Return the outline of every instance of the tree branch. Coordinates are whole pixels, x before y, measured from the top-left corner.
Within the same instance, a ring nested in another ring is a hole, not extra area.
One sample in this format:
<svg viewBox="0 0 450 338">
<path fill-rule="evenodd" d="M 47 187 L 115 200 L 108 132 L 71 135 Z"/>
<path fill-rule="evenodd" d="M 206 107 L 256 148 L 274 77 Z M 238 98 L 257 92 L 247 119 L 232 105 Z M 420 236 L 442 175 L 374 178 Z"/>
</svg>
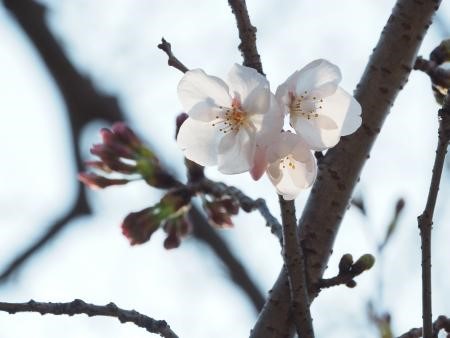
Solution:
<svg viewBox="0 0 450 338">
<path fill-rule="evenodd" d="M 295 211 L 295 205 L 293 200 L 289 201 L 285 201 L 283 197 L 279 195 L 279 202 L 282 209 L 283 237 L 283 255 L 288 277 L 292 307 L 292 316 L 296 326 L 298 336 L 304 338 L 314 338 L 314 334 L 310 309 L 310 305 L 306 280 L 304 259 L 301 245 L 299 245 L 297 235 L 297 221 Z"/>
<path fill-rule="evenodd" d="M 163 37 L 160 44 L 158 44 L 158 48 L 162 50 L 167 54 L 168 58 L 168 65 L 173 67 L 179 70 L 184 73 L 186 73 L 189 69 L 180 61 L 176 58 L 172 52 L 171 47 L 171 43 L 167 42 Z"/>
<path fill-rule="evenodd" d="M 437 336 L 440 330 L 445 330 L 449 335 L 450 333 L 450 319 L 445 316 L 439 316 L 433 325 L 433 333 Z M 414 328 L 409 331 L 405 333 L 398 337 L 399 338 L 418 338 L 423 337 L 423 332 L 422 328 Z"/>
<path fill-rule="evenodd" d="M 439 120 L 438 143 L 430 186 L 426 204 L 424 211 L 418 218 L 418 224 L 420 231 L 422 246 L 422 310 L 424 338 L 433 338 L 432 321 L 432 301 L 431 297 L 432 293 L 431 286 L 431 236 L 433 220 L 433 216 L 436 202 L 447 149 L 450 139 L 450 95 L 447 95 L 442 108 L 439 112 Z"/>
<path fill-rule="evenodd" d="M 162 320 L 156 320 L 132 310 L 125 310 L 117 307 L 114 303 L 110 303 L 104 306 L 95 305 L 86 303 L 81 300 L 77 299 L 68 303 L 50 303 L 36 302 L 32 300 L 26 303 L 12 303 L 0 302 L 0 311 L 8 312 L 10 314 L 14 314 L 20 312 L 37 312 L 41 314 L 67 315 L 71 316 L 77 314 L 85 314 L 90 317 L 95 316 L 105 316 L 117 318 L 121 323 L 132 322 L 137 326 L 145 329 L 149 332 L 158 334 L 162 337 L 167 338 L 178 338 L 178 336 L 174 333 L 166 322 Z"/>
<path fill-rule="evenodd" d="M 431 18 L 441 1 L 422 1 L 398 0 L 384 29 L 354 95 L 363 108 L 363 120 L 361 128 L 354 134 L 342 138 L 339 144 L 327 152 L 319 165 L 319 172 L 300 221 L 300 234 L 306 260 L 308 285 L 314 285 L 322 276 L 332 251 L 336 235 L 350 199 L 354 187 L 359 179 L 359 175 L 387 115 L 397 95 L 406 82 L 415 60 L 419 46 L 431 22 Z M 275 302 L 271 300 L 287 300 L 289 292 L 287 280 L 282 271 L 252 332 L 251 338 L 262 337 L 283 338 L 292 336 L 292 324 L 279 318 L 289 318 L 289 302 Z M 311 299 L 316 295 L 310 294 Z"/>
<path fill-rule="evenodd" d="M 260 57 L 257 50 L 256 41 L 256 33 L 257 29 L 251 23 L 248 12 L 245 0 L 228 0 L 228 2 L 236 19 L 237 26 L 239 33 L 239 37 L 241 41 L 238 47 L 242 55 L 244 60 L 243 65 L 256 69 L 259 73 L 264 74 Z"/>
<path fill-rule="evenodd" d="M 282 227 L 278 220 L 271 214 L 264 199 L 260 198 L 254 200 L 237 188 L 233 186 L 229 186 L 221 182 L 216 182 L 206 179 L 201 181 L 198 189 L 203 192 L 219 197 L 227 195 L 236 200 L 244 211 L 247 212 L 258 210 L 261 215 L 265 220 L 268 227 L 270 227 L 271 231 L 278 239 L 282 245 L 283 240 Z"/>
</svg>

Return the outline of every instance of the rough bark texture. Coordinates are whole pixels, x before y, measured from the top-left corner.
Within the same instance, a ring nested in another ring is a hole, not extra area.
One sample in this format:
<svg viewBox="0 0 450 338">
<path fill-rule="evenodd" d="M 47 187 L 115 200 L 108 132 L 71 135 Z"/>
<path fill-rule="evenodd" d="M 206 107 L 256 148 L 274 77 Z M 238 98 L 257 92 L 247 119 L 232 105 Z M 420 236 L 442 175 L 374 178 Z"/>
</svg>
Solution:
<svg viewBox="0 0 450 338">
<path fill-rule="evenodd" d="M 342 138 L 340 143 L 328 152 L 319 165 L 319 173 L 300 221 L 300 236 L 306 258 L 307 274 L 310 285 L 314 285 L 323 274 L 332 251 L 335 238 L 350 199 L 354 187 L 359 179 L 360 172 L 368 157 L 370 150 L 397 95 L 404 85 L 412 68 L 423 37 L 431 23 L 431 19 L 441 1 L 398 0 L 378 42 L 355 92 L 356 99 L 361 103 L 363 110 L 363 120 L 361 128 L 353 135 Z M 287 279 L 282 271 L 251 334 L 251 338 L 270 338 L 292 337 L 292 321 L 288 321 L 289 315 L 289 289 Z"/>
</svg>

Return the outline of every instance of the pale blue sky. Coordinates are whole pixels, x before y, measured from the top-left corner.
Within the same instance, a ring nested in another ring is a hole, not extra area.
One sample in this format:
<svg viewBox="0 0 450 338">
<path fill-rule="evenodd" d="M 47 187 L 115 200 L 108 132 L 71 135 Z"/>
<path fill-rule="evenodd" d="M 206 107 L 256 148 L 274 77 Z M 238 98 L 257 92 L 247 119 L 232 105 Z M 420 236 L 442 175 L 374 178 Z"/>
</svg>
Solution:
<svg viewBox="0 0 450 338">
<path fill-rule="evenodd" d="M 253 309 L 239 291 L 230 286 L 224 273 L 209 250 L 191 241 L 185 241 L 180 249 L 168 252 L 162 248 L 163 233 L 157 233 L 147 245 L 130 248 L 120 232 L 119 225 L 125 215 L 156 202 L 159 195 L 141 183 L 89 193 L 96 215 L 76 221 L 6 286 L 0 287 L 0 299 L 8 301 L 25 301 L 31 298 L 46 301 L 67 301 L 77 298 L 96 303 L 114 302 L 125 308 L 133 308 L 158 319 L 166 319 L 182 338 L 222 337 L 246 337 L 255 319 Z M 156 47 L 162 35 L 170 41 L 177 56 L 190 68 L 204 68 L 208 73 L 224 77 L 234 62 L 241 62 L 236 26 L 226 1 L 92 0 L 48 1 L 50 24 L 75 64 L 107 92 L 118 96 L 133 126 L 156 146 L 162 159 L 182 174 L 182 157 L 173 140 L 174 118 L 181 109 L 175 90 L 182 73 L 166 65 L 166 56 Z M 397 197 L 404 196 L 407 204 L 399 229 L 386 249 L 384 264 L 358 278 L 358 287 L 351 290 L 343 287 L 325 291 L 312 307 L 318 337 L 375 337 L 363 314 L 367 297 L 376 298 L 393 313 L 396 334 L 421 324 L 419 243 L 416 216 L 422 211 L 429 182 L 436 140 L 436 105 L 432 96 L 428 79 L 422 74 L 414 72 L 388 118 L 357 187 L 367 198 L 370 222 L 353 209 L 348 212 L 340 231 L 328 274 L 335 272 L 338 259 L 347 251 L 356 256 L 376 250 L 366 233 L 382 238 Z M 73 199 L 75 174 L 67 148 L 65 109 L 58 92 L 33 48 L 4 9 L 0 6 L 0 99 L 2 119 L 0 126 L 0 155 L 3 159 L 0 169 L 0 267 L 7 263 L 17 251 L 38 236 L 51 221 L 63 213 Z M 252 21 L 258 28 L 258 45 L 265 71 L 273 89 L 295 70 L 316 58 L 326 58 L 340 66 L 344 78 L 341 86 L 351 92 L 355 87 L 394 2 L 386 0 L 303 1 L 247 0 Z M 109 318 L 55 317 L 32 314 L 10 316 L 0 312 L 0 338 L 27 337 L 148 337 L 145 331 L 129 324 L 123 325 Z M 260 215 L 243 215 L 236 219 L 236 228 L 222 232 L 265 292 L 272 286 L 281 265 L 278 242 L 264 226 Z M 444 301 L 449 292 L 448 273 L 444 268 L 450 256 L 447 202 L 449 177 L 445 172 L 438 202 L 434 236 L 434 314 L 450 314 L 450 305 Z M 248 175 L 224 176 L 211 167 L 208 176 L 239 186 L 252 196 L 266 198 L 274 214 L 278 214 L 277 198 L 269 180 L 254 183 Z M 420 50 L 426 56 L 442 37 L 436 29 L 431 28 Z M 97 124 L 86 130 L 82 145 L 87 157 L 89 144 L 98 140 Z M 384 276 L 385 288 L 381 300 L 375 292 L 379 272 Z M 299 215 L 307 196 L 306 191 L 298 200 Z M 444 2 L 441 15 L 448 17 L 450 6 Z"/>
</svg>

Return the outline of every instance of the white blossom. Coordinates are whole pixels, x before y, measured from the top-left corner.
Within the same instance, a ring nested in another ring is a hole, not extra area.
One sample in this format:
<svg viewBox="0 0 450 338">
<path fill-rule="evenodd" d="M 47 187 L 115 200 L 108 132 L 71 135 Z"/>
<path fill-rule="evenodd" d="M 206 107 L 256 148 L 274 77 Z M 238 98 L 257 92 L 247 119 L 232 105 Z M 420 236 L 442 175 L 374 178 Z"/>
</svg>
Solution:
<svg viewBox="0 0 450 338">
<path fill-rule="evenodd" d="M 281 132 L 283 121 L 283 114 L 275 96 L 271 93 L 268 81 L 254 69 L 234 64 L 228 75 L 228 84 L 216 77 L 208 75 L 202 70 L 198 69 L 188 71 L 181 80 L 178 86 L 178 96 L 189 117 L 182 125 L 177 136 L 177 142 L 187 158 L 203 166 L 209 166 L 218 165 L 218 170 L 225 174 L 236 174 L 251 170 L 253 178 L 258 179 L 264 172 L 267 166 L 266 157 L 266 152 L 268 145 Z"/>
<path fill-rule="evenodd" d="M 320 59 L 312 62 L 300 70 L 293 73 L 276 91 L 276 96 L 285 111 L 289 116 L 291 125 L 295 130 L 308 144 L 312 150 L 323 150 L 335 146 L 339 141 L 341 136 L 349 135 L 357 130 L 361 124 L 361 105 L 350 95 L 337 85 L 341 80 L 341 74 L 339 68 L 326 60 Z"/>
<path fill-rule="evenodd" d="M 270 163 L 267 169 L 267 175 L 277 190 L 278 194 L 282 195 L 285 200 L 291 200 L 296 198 L 301 191 L 311 186 L 315 179 L 317 172 L 317 168 L 316 161 L 309 147 L 299 135 L 288 132 L 282 132 L 279 137 L 278 142 L 276 142 L 269 148 L 268 155 L 268 159 Z"/>
</svg>

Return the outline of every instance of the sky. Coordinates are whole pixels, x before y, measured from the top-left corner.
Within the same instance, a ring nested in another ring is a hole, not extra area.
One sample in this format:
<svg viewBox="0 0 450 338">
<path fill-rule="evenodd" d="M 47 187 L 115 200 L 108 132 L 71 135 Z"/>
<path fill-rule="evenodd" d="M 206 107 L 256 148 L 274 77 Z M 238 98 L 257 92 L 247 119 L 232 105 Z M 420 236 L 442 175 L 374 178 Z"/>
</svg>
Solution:
<svg viewBox="0 0 450 338">
<path fill-rule="evenodd" d="M 99 304 L 114 302 L 124 308 L 133 308 L 157 319 L 165 319 L 181 337 L 247 337 L 255 319 L 254 311 L 244 295 L 229 283 L 225 272 L 208 248 L 188 238 L 178 250 L 167 251 L 162 248 L 163 234 L 158 232 L 146 245 L 130 247 L 120 232 L 119 224 L 125 215 L 156 203 L 160 194 L 139 181 L 126 186 L 87 193 L 95 215 L 77 219 L 8 283 L 0 287 L 0 299 L 6 301 L 70 301 L 76 298 Z M 118 97 L 132 127 L 152 143 L 163 161 L 181 176 L 183 172 L 182 156 L 173 139 L 175 117 L 182 109 L 176 95 L 176 87 L 183 74 L 167 66 L 166 57 L 156 46 L 163 35 L 170 43 L 178 58 L 189 68 L 201 68 L 210 74 L 225 77 L 232 64 L 241 62 L 234 19 L 226 1 L 96 0 L 46 0 L 49 24 L 77 68 L 92 78 L 100 89 Z M 366 319 L 365 306 L 371 298 L 380 309 L 392 312 L 394 331 L 398 334 L 420 325 L 420 247 L 416 217 L 424 210 L 437 136 L 437 106 L 431 93 L 429 81 L 423 74 L 414 72 L 398 97 L 365 167 L 355 193 L 363 195 L 367 203 L 368 218 L 351 208 L 344 219 L 326 275 L 332 276 L 341 255 L 348 252 L 357 257 L 365 253 L 376 253 L 376 242 L 383 237 L 398 197 L 405 197 L 406 207 L 395 234 L 374 269 L 357 278 L 358 285 L 354 290 L 342 287 L 324 291 L 311 307 L 318 337 L 376 337 L 376 332 Z M 0 126 L 0 187 L 0 269 L 70 207 L 76 192 L 76 176 L 70 152 L 65 108 L 57 89 L 33 47 L 4 8 L 0 6 L 0 105 L 3 122 Z M 248 1 L 252 22 L 258 28 L 257 41 L 265 72 L 274 90 L 294 71 L 317 58 L 325 58 L 338 65 L 343 73 L 342 87 L 352 92 L 395 2 L 386 0 Z M 32 337 L 149 337 L 144 330 L 109 318 L 63 317 L 0 313 L 0 338 Z M 264 292 L 270 289 L 282 264 L 279 245 L 258 214 L 242 214 L 235 219 L 236 228 L 220 232 L 239 256 Z M 450 305 L 445 302 L 450 286 L 446 264 L 450 255 L 447 205 L 450 194 L 448 172 L 445 171 L 438 200 L 433 237 L 433 258 L 434 314 L 450 314 Z M 214 168 L 207 168 L 208 177 L 238 186 L 252 197 L 264 197 L 275 215 L 280 214 L 275 191 L 266 177 L 256 183 L 247 175 L 224 176 Z M 100 140 L 97 131 L 103 126 L 100 122 L 87 127 L 80 145 L 87 160 L 89 145 Z M 426 56 L 443 38 L 441 31 L 432 25 L 419 53 Z M 308 195 L 307 190 L 296 201 L 299 216 Z M 439 13 L 443 19 L 450 14 L 450 6 L 444 2 Z"/>
</svg>

